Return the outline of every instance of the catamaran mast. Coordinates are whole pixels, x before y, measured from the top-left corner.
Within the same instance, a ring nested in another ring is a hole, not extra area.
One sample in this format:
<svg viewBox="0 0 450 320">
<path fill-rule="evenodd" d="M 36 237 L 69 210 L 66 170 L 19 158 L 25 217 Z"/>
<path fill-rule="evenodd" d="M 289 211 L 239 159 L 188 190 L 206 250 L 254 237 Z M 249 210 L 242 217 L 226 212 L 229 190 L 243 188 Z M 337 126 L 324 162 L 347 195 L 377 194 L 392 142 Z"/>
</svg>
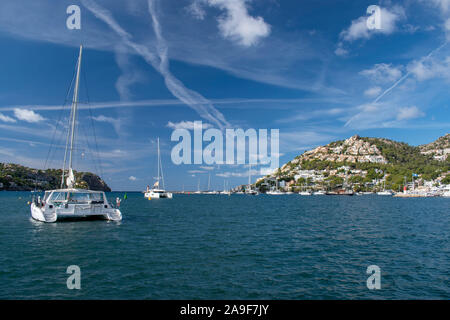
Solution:
<svg viewBox="0 0 450 320">
<path fill-rule="evenodd" d="M 72 106 L 73 110 L 72 114 L 71 133 L 70 149 L 69 162 L 69 172 L 72 168 L 73 150 L 74 144 L 75 132 L 76 118 L 78 99 L 79 79 L 80 75 L 82 56 L 82 45 L 80 45 L 80 49 L 78 63 L 76 80 L 73 99 L 73 104 Z"/>
<path fill-rule="evenodd" d="M 70 138 L 70 142 L 69 165 L 69 176 L 71 176 L 72 166 L 73 152 L 75 135 L 76 115 L 78 100 L 79 81 L 80 75 L 82 55 L 82 45 L 80 45 L 80 49 L 79 54 L 77 65 L 77 72 L 75 85 L 72 105 L 70 117 L 71 117 L 71 127 L 67 137 L 65 154 L 64 155 L 64 160 L 62 174 L 61 184 L 61 188 L 63 187 L 65 175 L 65 169 L 67 153 L 67 150 L 69 142 L 69 136 Z"/>
<path fill-rule="evenodd" d="M 249 172 L 248 185 L 248 189 L 251 189 L 251 164 L 249 164 Z"/>
<path fill-rule="evenodd" d="M 157 179 L 158 183 L 158 187 L 160 187 L 160 151 L 159 140 L 159 136 L 157 139 L 158 156 L 158 174 Z"/>
</svg>

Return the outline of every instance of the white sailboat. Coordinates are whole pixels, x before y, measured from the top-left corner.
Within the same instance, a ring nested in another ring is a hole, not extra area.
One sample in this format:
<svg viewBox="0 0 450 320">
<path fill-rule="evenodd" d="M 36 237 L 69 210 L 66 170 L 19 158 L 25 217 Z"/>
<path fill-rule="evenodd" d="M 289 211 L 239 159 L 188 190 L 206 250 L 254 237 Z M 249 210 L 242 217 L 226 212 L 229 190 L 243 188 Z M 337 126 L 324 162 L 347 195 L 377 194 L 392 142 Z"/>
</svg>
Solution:
<svg viewBox="0 0 450 320">
<path fill-rule="evenodd" d="M 278 180 L 276 180 L 276 188 L 271 190 L 265 193 L 268 195 L 284 195 L 284 193 L 279 190 L 278 187 Z"/>
<path fill-rule="evenodd" d="M 198 179 L 198 187 L 196 192 L 193 193 L 197 194 L 201 194 L 202 192 L 200 190 L 200 179 Z"/>
<path fill-rule="evenodd" d="M 311 196 L 312 194 L 312 192 L 307 190 L 306 191 L 306 186 L 304 186 L 302 191 L 299 192 L 299 195 L 304 196 Z"/>
<path fill-rule="evenodd" d="M 245 191 L 245 194 L 250 195 L 259 195 L 259 192 L 257 191 L 252 189 L 251 180 L 251 165 L 249 165 L 249 170 L 248 185 Z"/>
<path fill-rule="evenodd" d="M 146 198 L 150 199 L 161 198 L 167 198 L 171 199 L 174 195 L 172 193 L 165 190 L 163 173 L 162 168 L 160 153 L 159 136 L 157 140 L 158 158 L 158 172 L 157 181 L 156 181 L 151 189 L 147 185 L 147 189 L 144 194 Z M 160 182 L 162 182 L 162 188 L 160 188 Z"/>
<path fill-rule="evenodd" d="M 204 194 L 212 195 L 216 195 L 220 193 L 218 191 L 210 190 L 210 173 L 208 176 L 208 187 L 207 191 L 204 192 Z"/>
<path fill-rule="evenodd" d="M 103 191 L 95 191 L 75 188 L 75 177 L 73 171 L 72 162 L 75 144 L 77 114 L 78 98 L 79 82 L 82 58 L 82 46 L 80 46 L 79 56 L 77 63 L 77 70 L 76 79 L 69 123 L 69 128 L 64 159 L 64 163 L 62 172 L 61 189 L 45 191 L 44 198 L 37 197 L 33 199 L 31 206 L 31 215 L 33 219 L 44 222 L 54 222 L 60 219 L 67 218 L 81 218 L 94 216 L 98 216 L 108 220 L 119 221 L 123 218 L 119 209 L 113 207 L 109 204 L 106 196 Z M 69 151 L 69 164 L 67 178 L 65 179 L 65 170 L 67 151 Z M 63 188 L 65 182 L 66 188 Z"/>
<path fill-rule="evenodd" d="M 383 191 L 381 191 L 377 192 L 377 195 L 384 196 L 391 196 L 393 195 L 392 191 L 388 190 L 386 190 L 385 183 L 385 179 L 384 182 Z"/>
<path fill-rule="evenodd" d="M 219 193 L 222 195 L 226 195 L 230 196 L 231 194 L 231 193 L 228 189 L 227 191 L 225 180 L 224 181 L 224 190 L 221 192 Z"/>
</svg>

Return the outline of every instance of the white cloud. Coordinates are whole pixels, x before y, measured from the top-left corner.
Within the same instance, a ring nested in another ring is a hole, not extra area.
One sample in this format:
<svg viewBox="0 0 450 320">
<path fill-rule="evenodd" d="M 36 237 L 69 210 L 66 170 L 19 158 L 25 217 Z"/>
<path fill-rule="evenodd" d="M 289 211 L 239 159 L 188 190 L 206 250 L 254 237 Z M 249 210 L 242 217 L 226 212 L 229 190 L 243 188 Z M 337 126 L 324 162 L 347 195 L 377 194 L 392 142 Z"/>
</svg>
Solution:
<svg viewBox="0 0 450 320">
<path fill-rule="evenodd" d="M 356 129 L 383 128 L 390 128 L 401 127 L 405 125 L 405 121 L 414 119 L 425 116 L 425 115 L 420 109 L 415 106 L 407 107 L 400 107 L 396 106 L 391 103 L 373 103 L 361 105 L 356 107 L 357 112 L 346 122 L 345 127 Z"/>
<path fill-rule="evenodd" d="M 37 113 L 36 114 L 33 110 L 23 109 L 16 108 L 15 110 L 14 108 L 14 114 L 17 119 L 25 121 L 31 123 L 36 123 L 45 120 L 42 116 Z"/>
<path fill-rule="evenodd" d="M 126 53 L 126 49 L 119 45 L 116 49 L 115 59 L 117 64 L 123 73 L 118 77 L 115 86 L 120 96 L 121 100 L 129 100 L 132 96 L 130 91 L 130 87 L 134 84 L 138 83 L 143 81 L 144 77 L 141 72 L 134 68 L 130 61 L 129 55 Z"/>
<path fill-rule="evenodd" d="M 399 67 L 395 67 L 390 64 L 380 63 L 382 64 L 376 64 L 373 68 L 364 70 L 360 72 L 360 74 L 367 77 L 373 81 L 377 83 L 389 83 L 393 82 L 397 80 L 402 76 L 402 72 Z"/>
<path fill-rule="evenodd" d="M 263 38 L 267 37 L 270 33 L 271 28 L 269 24 L 266 23 L 262 17 L 254 17 L 250 15 L 249 16 L 247 3 L 251 1 L 248 0 L 195 0 L 189 7 L 189 11 L 197 18 L 203 19 L 205 15 L 205 11 L 201 8 L 201 4 L 204 3 L 222 10 L 226 10 L 224 14 L 217 18 L 219 30 L 222 36 L 235 42 L 243 46 L 248 47 L 256 44 Z"/>
<path fill-rule="evenodd" d="M 199 170 L 188 170 L 188 173 L 195 174 L 207 173 L 205 171 Z"/>
<path fill-rule="evenodd" d="M 134 176 L 130 176 L 128 179 L 131 181 L 135 181 L 138 179 Z"/>
<path fill-rule="evenodd" d="M 167 125 L 165 125 L 169 128 L 176 129 L 180 129 L 193 130 L 194 128 L 201 129 L 198 127 L 196 127 L 196 125 L 194 121 L 183 121 L 176 123 L 169 121 Z M 205 123 L 202 122 L 202 129 L 205 130 L 212 127 L 212 125 Z"/>
<path fill-rule="evenodd" d="M 16 120 L 8 116 L 6 116 L 1 113 L 0 114 L 0 121 L 14 123 L 16 122 Z"/>
<path fill-rule="evenodd" d="M 92 117 L 92 119 L 99 122 L 103 122 L 110 123 L 114 128 L 114 129 L 118 135 L 119 134 L 121 126 L 121 120 L 106 116 L 102 115 L 94 117 Z"/>
<path fill-rule="evenodd" d="M 217 173 L 216 176 L 223 177 L 223 178 L 238 177 L 236 178 L 248 177 L 249 174 L 248 169 L 247 171 L 241 172 L 227 172 Z M 261 175 L 261 171 L 259 170 L 254 169 L 250 171 L 252 176 L 257 176 Z"/>
<path fill-rule="evenodd" d="M 397 120 L 401 121 L 402 120 L 407 120 L 422 117 L 425 115 L 420 109 L 415 106 L 410 106 L 412 107 L 404 107 L 399 109 L 398 112 L 397 116 Z"/>
<path fill-rule="evenodd" d="M 344 49 L 341 44 L 339 44 L 334 53 L 338 56 L 345 56 L 349 54 L 348 50 Z"/>
<path fill-rule="evenodd" d="M 450 18 L 449 18 L 445 21 L 444 26 L 444 28 L 446 33 L 446 37 L 447 41 L 450 41 Z"/>
<path fill-rule="evenodd" d="M 449 78 L 450 66 L 450 56 L 443 61 L 440 61 L 434 58 L 431 58 L 427 60 L 420 60 L 414 61 L 407 66 L 408 72 L 409 72 L 415 76 L 418 81 L 423 81 L 439 77 L 445 78 Z"/>
<path fill-rule="evenodd" d="M 418 1 L 424 2 L 428 4 L 432 4 L 432 5 L 440 7 L 440 10 L 442 10 L 442 12 L 446 13 L 449 11 L 450 7 L 450 0 L 420 0 Z"/>
<path fill-rule="evenodd" d="M 372 87 L 366 90 L 365 89 L 364 95 L 368 96 L 369 97 L 375 97 L 379 95 L 381 93 L 382 89 L 381 87 L 377 86 L 373 87 Z"/>
<path fill-rule="evenodd" d="M 340 37 L 343 41 L 352 42 L 359 39 L 368 39 L 374 34 L 383 34 L 388 35 L 392 33 L 397 29 L 396 24 L 401 20 L 405 18 L 404 9 L 400 6 L 395 6 L 389 9 L 385 8 L 381 8 L 381 29 L 372 29 L 372 30 L 367 27 L 367 20 L 368 16 L 362 16 L 357 19 L 352 21 L 351 25 L 340 33 Z"/>
<path fill-rule="evenodd" d="M 203 9 L 199 0 L 195 0 L 187 7 L 186 8 L 187 11 L 198 20 L 202 20 L 205 18 L 206 14 L 205 10 Z"/>
<path fill-rule="evenodd" d="M 201 169 L 210 171 L 214 170 L 214 167 L 208 166 L 200 166 Z"/>
</svg>

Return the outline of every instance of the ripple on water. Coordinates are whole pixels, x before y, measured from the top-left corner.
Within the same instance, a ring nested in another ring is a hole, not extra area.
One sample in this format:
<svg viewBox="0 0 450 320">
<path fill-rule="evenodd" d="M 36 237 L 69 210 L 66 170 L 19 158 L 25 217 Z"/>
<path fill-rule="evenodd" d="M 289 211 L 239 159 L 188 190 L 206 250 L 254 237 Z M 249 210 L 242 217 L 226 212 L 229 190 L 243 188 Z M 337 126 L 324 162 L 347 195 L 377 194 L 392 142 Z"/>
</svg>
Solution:
<svg viewBox="0 0 450 320">
<path fill-rule="evenodd" d="M 44 224 L 29 219 L 28 193 L 2 192 L 0 198 L 0 298 L 39 299 L 259 299 L 450 299 L 450 219 L 448 199 L 398 199 L 372 196 L 354 197 L 301 197 L 297 196 L 273 197 L 263 195 L 256 197 L 188 196 L 176 195 L 172 200 L 148 201 L 139 193 L 128 193 L 128 199 L 122 203 L 123 221 L 119 223 L 100 221 L 72 222 Z M 380 266 L 382 273 L 382 291 L 369 291 L 366 287 L 366 267 L 372 264 Z M 68 290 L 66 286 L 66 267 L 73 264 L 79 265 L 82 272 L 82 290 Z M 111 199 L 122 194 L 110 194 Z"/>
</svg>

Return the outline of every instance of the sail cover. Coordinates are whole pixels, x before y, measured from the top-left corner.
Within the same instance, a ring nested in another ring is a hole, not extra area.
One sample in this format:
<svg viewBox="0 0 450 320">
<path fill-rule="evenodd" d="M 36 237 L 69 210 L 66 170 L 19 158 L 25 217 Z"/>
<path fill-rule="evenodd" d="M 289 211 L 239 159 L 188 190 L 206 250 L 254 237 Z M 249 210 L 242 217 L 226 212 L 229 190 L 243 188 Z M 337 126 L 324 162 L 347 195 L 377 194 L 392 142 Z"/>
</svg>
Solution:
<svg viewBox="0 0 450 320">
<path fill-rule="evenodd" d="M 73 172 L 73 171 L 70 167 L 68 176 L 66 180 L 66 184 L 68 188 L 73 188 L 75 182 L 75 178 Z"/>
</svg>

